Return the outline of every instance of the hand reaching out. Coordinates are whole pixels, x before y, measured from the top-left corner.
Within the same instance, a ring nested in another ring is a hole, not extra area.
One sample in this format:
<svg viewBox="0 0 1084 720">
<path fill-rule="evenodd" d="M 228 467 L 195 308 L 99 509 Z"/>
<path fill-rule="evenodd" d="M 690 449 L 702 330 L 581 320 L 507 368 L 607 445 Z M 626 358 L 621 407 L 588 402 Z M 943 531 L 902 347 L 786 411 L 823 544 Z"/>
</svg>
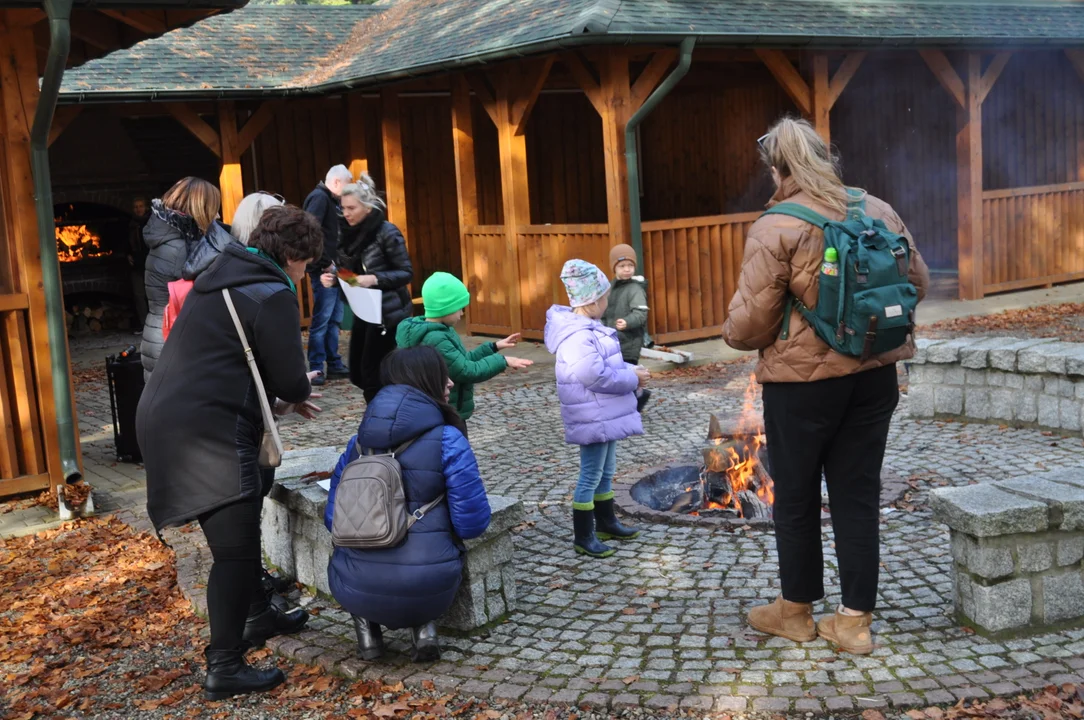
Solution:
<svg viewBox="0 0 1084 720">
<path fill-rule="evenodd" d="M 521 333 L 515 333 L 495 343 L 497 350 L 502 350 L 514 348 L 521 339 Z"/>
<path fill-rule="evenodd" d="M 292 413 L 296 413 L 309 420 L 313 420 L 318 413 L 322 412 L 322 409 L 310 401 L 314 398 L 318 398 L 322 397 L 322 393 L 312 393 L 309 400 L 304 401 L 300 403 L 287 403 L 281 400 L 276 399 L 273 409 L 273 414 L 277 416 L 284 416 Z"/>
<path fill-rule="evenodd" d="M 628 326 L 625 319 L 617 319 L 615 323 L 615 328 L 620 331 L 626 330 Z"/>
<path fill-rule="evenodd" d="M 534 364 L 532 360 L 508 356 L 504 356 L 508 367 L 515 370 L 528 368 Z"/>
</svg>

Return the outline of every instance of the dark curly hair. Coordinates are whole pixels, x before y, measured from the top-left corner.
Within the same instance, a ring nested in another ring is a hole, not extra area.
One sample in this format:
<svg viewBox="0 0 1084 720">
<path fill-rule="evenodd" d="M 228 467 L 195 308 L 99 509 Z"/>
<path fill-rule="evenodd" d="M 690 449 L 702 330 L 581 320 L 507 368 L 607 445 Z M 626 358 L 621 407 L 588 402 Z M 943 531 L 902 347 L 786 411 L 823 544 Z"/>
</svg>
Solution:
<svg viewBox="0 0 1084 720">
<path fill-rule="evenodd" d="M 287 262 L 301 260 L 310 261 L 321 256 L 324 240 L 323 231 L 319 223 L 312 215 L 293 205 L 285 205 L 269 208 L 262 214 L 257 225 L 250 235 L 248 245 L 264 252 L 283 268 Z"/>
</svg>

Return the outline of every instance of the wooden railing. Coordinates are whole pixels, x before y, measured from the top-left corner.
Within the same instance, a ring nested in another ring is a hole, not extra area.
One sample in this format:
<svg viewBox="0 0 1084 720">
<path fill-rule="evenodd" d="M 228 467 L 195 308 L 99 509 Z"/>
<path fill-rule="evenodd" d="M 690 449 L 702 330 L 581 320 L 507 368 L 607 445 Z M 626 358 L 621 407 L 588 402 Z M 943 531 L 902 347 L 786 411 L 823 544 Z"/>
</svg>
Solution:
<svg viewBox="0 0 1084 720">
<path fill-rule="evenodd" d="M 647 222 L 643 223 L 644 252 L 649 292 L 649 327 L 656 342 L 671 343 L 714 337 L 721 332 L 728 304 L 736 289 L 748 228 L 762 213 L 747 213 Z"/>
<path fill-rule="evenodd" d="M 610 243 L 608 226 L 604 224 L 584 225 L 534 225 L 517 227 L 517 250 L 519 254 L 521 313 L 523 332 L 527 338 L 541 339 L 545 324 L 546 310 L 555 303 L 567 304 L 568 298 L 560 278 L 562 266 L 569 259 L 580 258 L 593 263 L 603 269 L 607 268 Z"/>
<path fill-rule="evenodd" d="M 505 227 L 498 225 L 481 225 L 467 228 L 462 239 L 465 262 L 463 268 L 464 280 L 471 294 L 471 302 L 469 310 L 469 331 L 484 334 L 505 334 L 511 332 L 513 312 L 510 300 L 510 285 L 514 280 L 511 276 L 512 261 L 509 255 Z"/>
<path fill-rule="evenodd" d="M 1084 181 L 1054 185 L 983 192 L 983 226 L 985 230 L 984 261 L 984 292 L 990 293 L 1045 286 L 1084 278 Z"/>
<path fill-rule="evenodd" d="M 24 294 L 0 294 L 0 479 L 0 496 L 46 488 L 50 485 L 46 458 L 40 430 L 40 421 L 30 347 L 28 319 L 29 308 L 28 297 Z"/>
</svg>

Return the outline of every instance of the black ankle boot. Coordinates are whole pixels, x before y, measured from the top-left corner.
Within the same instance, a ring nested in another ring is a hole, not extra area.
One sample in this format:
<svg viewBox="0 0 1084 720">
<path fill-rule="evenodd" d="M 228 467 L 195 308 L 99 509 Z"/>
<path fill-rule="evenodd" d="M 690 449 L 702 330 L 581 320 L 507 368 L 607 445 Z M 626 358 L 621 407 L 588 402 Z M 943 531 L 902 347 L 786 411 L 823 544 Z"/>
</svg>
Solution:
<svg viewBox="0 0 1084 720">
<path fill-rule="evenodd" d="M 595 534 L 594 525 L 594 511 L 573 509 L 574 531 L 574 548 L 577 553 L 599 558 L 609 557 L 614 554 L 615 550 L 600 542 Z"/>
<path fill-rule="evenodd" d="M 614 499 L 604 500 L 594 500 L 594 515 L 596 535 L 600 540 L 624 540 L 638 537 L 640 530 L 624 526 L 616 516 L 614 508 Z"/>
<path fill-rule="evenodd" d="M 268 691 L 284 682 L 286 677 L 278 667 L 266 670 L 257 669 L 248 665 L 241 650 L 212 650 L 208 648 L 205 652 L 207 663 L 207 672 L 204 684 L 204 698 L 211 701 L 220 701 L 236 695 Z"/>
<path fill-rule="evenodd" d="M 417 662 L 432 662 L 440 659 L 440 650 L 438 634 L 435 623 L 431 622 L 411 629 L 413 646 L 412 661 Z"/>
<path fill-rule="evenodd" d="M 299 607 L 285 612 L 274 604 L 265 604 L 263 611 L 257 611 L 250 609 L 243 634 L 243 639 L 253 647 L 262 646 L 269 638 L 277 636 L 296 633 L 304 627 L 309 617 L 308 613 Z"/>
<path fill-rule="evenodd" d="M 381 627 L 377 624 L 355 615 L 352 616 L 357 639 L 357 655 L 361 660 L 372 661 L 384 656 L 384 646 Z"/>
<path fill-rule="evenodd" d="M 642 413 L 644 408 L 649 400 L 652 394 L 650 390 L 643 389 L 637 397 L 637 412 Z"/>
<path fill-rule="evenodd" d="M 289 579 L 272 575 L 265 567 L 262 571 L 262 582 L 265 593 L 275 593 L 284 594 L 290 591 L 294 585 Z"/>
</svg>

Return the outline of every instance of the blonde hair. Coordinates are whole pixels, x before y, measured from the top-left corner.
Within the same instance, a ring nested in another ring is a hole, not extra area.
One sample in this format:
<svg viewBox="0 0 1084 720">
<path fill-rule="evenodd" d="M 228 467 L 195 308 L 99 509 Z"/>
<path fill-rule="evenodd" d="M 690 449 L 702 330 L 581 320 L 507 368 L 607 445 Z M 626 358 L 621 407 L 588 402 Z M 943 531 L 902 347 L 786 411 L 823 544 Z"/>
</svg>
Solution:
<svg viewBox="0 0 1084 720">
<path fill-rule="evenodd" d="M 177 182 L 162 198 L 163 205 L 167 208 L 184 214 L 193 218 L 201 231 L 206 232 L 219 214 L 221 203 L 220 191 L 212 184 L 199 178 L 188 176 Z"/>
<path fill-rule="evenodd" d="M 838 158 L 809 122 L 803 119 L 784 117 L 772 126 L 760 144 L 762 161 L 769 167 L 775 167 L 783 178 L 792 177 L 798 187 L 818 203 L 842 213 L 846 213 L 847 201 L 847 191 L 840 177 Z"/>
<path fill-rule="evenodd" d="M 372 179 L 367 173 L 362 172 L 357 182 L 346 185 L 342 191 L 341 197 L 350 196 L 354 197 L 362 204 L 371 209 L 376 208 L 385 209 L 386 205 L 378 192 Z"/>
<path fill-rule="evenodd" d="M 268 193 L 260 191 L 246 196 L 239 204 L 235 212 L 231 226 L 231 232 L 238 241 L 247 246 L 251 234 L 259 222 L 261 215 L 269 208 L 283 205 L 285 201 Z"/>
</svg>

